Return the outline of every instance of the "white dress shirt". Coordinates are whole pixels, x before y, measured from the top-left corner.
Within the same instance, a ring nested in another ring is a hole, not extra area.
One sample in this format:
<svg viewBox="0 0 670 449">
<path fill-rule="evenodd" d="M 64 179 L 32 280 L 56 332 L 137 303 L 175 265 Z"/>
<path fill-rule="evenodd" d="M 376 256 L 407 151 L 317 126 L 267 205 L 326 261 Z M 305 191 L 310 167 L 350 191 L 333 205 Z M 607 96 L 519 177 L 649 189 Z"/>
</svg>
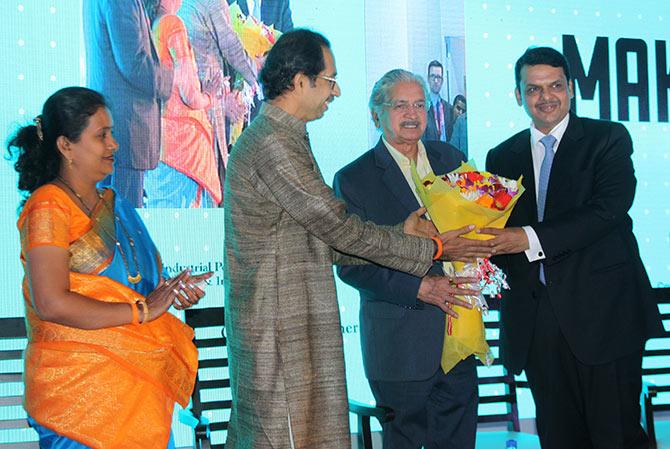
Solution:
<svg viewBox="0 0 670 449">
<path fill-rule="evenodd" d="M 546 136 L 531 123 L 530 130 L 530 140 L 533 165 L 535 193 L 537 197 L 541 167 L 545 152 L 544 145 L 539 141 Z M 529 262 L 545 259 L 546 256 L 536 233 L 532 226 L 523 226 L 522 228 L 526 233 L 529 244 L 529 248 L 525 252 Z M 550 132 L 556 139 L 552 151 L 556 152 L 566 129 L 568 125 L 570 114 L 566 114 L 563 120 L 556 125 Z"/>
</svg>

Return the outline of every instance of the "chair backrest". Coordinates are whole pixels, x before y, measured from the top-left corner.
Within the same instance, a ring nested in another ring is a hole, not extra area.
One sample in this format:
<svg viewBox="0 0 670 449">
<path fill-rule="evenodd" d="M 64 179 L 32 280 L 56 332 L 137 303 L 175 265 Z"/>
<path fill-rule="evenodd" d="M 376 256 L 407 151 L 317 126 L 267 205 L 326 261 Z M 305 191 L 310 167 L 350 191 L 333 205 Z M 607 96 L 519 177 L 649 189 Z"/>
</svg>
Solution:
<svg viewBox="0 0 670 449">
<path fill-rule="evenodd" d="M 643 410 L 643 413 L 651 415 L 670 411 L 670 332 L 667 330 L 670 326 L 666 326 L 666 330 L 664 336 L 648 341 L 644 352 L 643 369 L 643 378 L 653 391 L 653 395 L 649 397 L 646 406 L 647 410 Z M 670 324 L 670 288 L 656 288 L 655 293 L 657 302 L 664 324 Z"/>
<path fill-rule="evenodd" d="M 210 307 L 212 308 L 189 309 L 185 310 L 185 322 L 195 330 L 194 342 L 199 352 L 199 362 L 198 375 L 192 398 L 191 413 L 202 422 L 202 418 L 206 418 L 210 425 L 196 428 L 196 447 L 210 447 L 214 449 L 223 449 L 226 436 L 232 403 L 228 367 L 228 359 L 226 347 L 226 339 L 223 334 L 224 324 L 224 307 Z M 210 434 L 206 435 L 207 429 Z"/>
<path fill-rule="evenodd" d="M 498 359 L 499 349 L 499 312 L 491 309 L 484 318 L 488 343 L 496 358 L 491 366 L 487 367 L 483 366 L 478 366 L 479 390 L 479 400 L 478 423 L 504 423 L 510 431 L 519 431 L 520 429 L 517 400 L 517 383 L 513 375 L 508 373 Z"/>
<path fill-rule="evenodd" d="M 670 333 L 666 329 L 665 334 L 662 338 L 650 340 L 646 346 L 644 354 L 643 373 L 643 377 L 648 381 L 655 385 L 658 395 L 653 404 L 654 410 L 659 411 L 670 411 Z M 663 322 L 669 322 L 670 318 L 670 288 L 659 288 L 654 290 Z"/>
<path fill-rule="evenodd" d="M 38 449 L 37 433 L 28 426 L 26 413 L 22 406 L 24 387 L 22 376 L 23 372 L 23 352 L 27 343 L 25 323 L 23 318 L 0 318 L 0 449 Z"/>
</svg>

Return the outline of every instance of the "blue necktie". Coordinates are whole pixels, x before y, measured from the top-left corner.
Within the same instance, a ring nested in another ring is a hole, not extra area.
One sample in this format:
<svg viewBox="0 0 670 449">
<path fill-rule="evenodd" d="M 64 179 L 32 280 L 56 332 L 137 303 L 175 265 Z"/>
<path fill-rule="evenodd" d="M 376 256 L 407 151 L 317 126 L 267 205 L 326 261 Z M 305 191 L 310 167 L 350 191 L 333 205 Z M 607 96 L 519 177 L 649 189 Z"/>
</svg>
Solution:
<svg viewBox="0 0 670 449">
<path fill-rule="evenodd" d="M 540 141 L 543 145 L 545 149 L 544 157 L 541 166 L 538 185 L 537 202 L 537 211 L 538 221 L 542 223 L 544 216 L 544 212 L 551 169 L 555 153 L 553 149 L 556 139 L 553 135 L 545 135 Z M 542 284 L 546 284 L 544 272 L 544 265 L 541 263 L 539 279 Z"/>
</svg>

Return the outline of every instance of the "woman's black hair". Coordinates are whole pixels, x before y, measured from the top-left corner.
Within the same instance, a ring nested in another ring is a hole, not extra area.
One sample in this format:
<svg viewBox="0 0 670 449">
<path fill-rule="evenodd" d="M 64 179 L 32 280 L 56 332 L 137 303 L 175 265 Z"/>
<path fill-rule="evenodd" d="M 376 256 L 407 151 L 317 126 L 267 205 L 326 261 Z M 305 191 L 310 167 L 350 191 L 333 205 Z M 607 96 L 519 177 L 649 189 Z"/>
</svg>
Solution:
<svg viewBox="0 0 670 449">
<path fill-rule="evenodd" d="M 50 96 L 44 104 L 42 114 L 35 118 L 34 123 L 20 128 L 15 133 L 8 141 L 8 152 L 11 160 L 15 160 L 14 167 L 19 175 L 18 188 L 26 194 L 30 194 L 39 187 L 54 180 L 59 173 L 62 161 L 62 157 L 57 147 L 56 141 L 59 136 L 63 136 L 74 143 L 78 141 L 84 129 L 88 126 L 90 118 L 102 107 L 107 107 L 104 97 L 96 91 L 82 87 L 68 87 L 60 90 Z"/>
</svg>

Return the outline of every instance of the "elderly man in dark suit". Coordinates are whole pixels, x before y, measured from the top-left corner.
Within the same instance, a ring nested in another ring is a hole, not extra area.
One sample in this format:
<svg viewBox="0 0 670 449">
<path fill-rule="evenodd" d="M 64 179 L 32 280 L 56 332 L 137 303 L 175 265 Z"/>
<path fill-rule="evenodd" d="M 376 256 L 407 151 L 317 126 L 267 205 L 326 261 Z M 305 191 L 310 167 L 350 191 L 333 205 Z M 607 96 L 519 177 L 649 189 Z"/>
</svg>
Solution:
<svg viewBox="0 0 670 449">
<path fill-rule="evenodd" d="M 516 63 L 516 99 L 532 119 L 531 127 L 513 136 L 489 152 L 486 169 L 515 180 L 522 175 L 526 191 L 517 204 L 504 230 L 483 229 L 496 237 L 490 241 L 493 251 L 502 255 L 495 260 L 507 273 L 511 289 L 503 294 L 501 316 L 501 350 L 504 364 L 516 374 L 525 369 L 536 405 L 537 427 L 543 449 L 641 449 L 649 446 L 640 424 L 641 363 L 645 341 L 661 331 L 661 323 L 648 278 L 640 258 L 628 211 L 632 205 L 636 183 L 631 156 L 633 149 L 629 133 L 621 124 L 578 117 L 570 112 L 573 86 L 567 61 L 558 51 L 545 47 L 528 49 Z"/>
<path fill-rule="evenodd" d="M 476 363 L 472 356 L 462 361 L 446 374 L 440 366 L 445 330 L 445 313 L 454 314 L 447 304 L 464 304 L 453 296 L 465 293 L 444 276 L 441 263 L 435 263 L 426 276 L 417 276 L 377 265 L 343 266 L 337 268 L 341 279 L 359 290 L 361 299 L 360 322 L 364 368 L 377 404 L 393 407 L 396 419 L 383 425 L 384 447 L 398 449 L 474 448 L 478 401 Z M 410 174 L 410 161 L 414 162 L 421 176 L 430 171 L 440 174 L 456 169 L 464 158 L 463 154 L 449 144 L 438 142 L 421 143 L 420 139 L 426 127 L 426 105 L 427 91 L 424 81 L 418 76 L 403 70 L 391 70 L 374 85 L 370 100 L 371 117 L 383 134 L 376 146 L 337 173 L 334 182 L 335 192 L 346 202 L 348 211 L 378 224 L 388 225 L 400 222 L 421 205 Z M 456 253 L 453 260 L 461 260 Z"/>
<path fill-rule="evenodd" d="M 83 2 L 83 20 L 86 49 L 88 86 L 104 94 L 109 100 L 110 109 L 114 120 L 114 134 L 120 148 L 115 156 L 115 168 L 111 183 L 116 190 L 136 207 L 142 207 L 144 172 L 156 167 L 160 154 L 160 102 L 169 97 L 172 85 L 172 71 L 161 66 L 151 38 L 151 27 L 142 0 L 131 0 L 122 2 L 109 0 L 91 0 Z"/>
</svg>

